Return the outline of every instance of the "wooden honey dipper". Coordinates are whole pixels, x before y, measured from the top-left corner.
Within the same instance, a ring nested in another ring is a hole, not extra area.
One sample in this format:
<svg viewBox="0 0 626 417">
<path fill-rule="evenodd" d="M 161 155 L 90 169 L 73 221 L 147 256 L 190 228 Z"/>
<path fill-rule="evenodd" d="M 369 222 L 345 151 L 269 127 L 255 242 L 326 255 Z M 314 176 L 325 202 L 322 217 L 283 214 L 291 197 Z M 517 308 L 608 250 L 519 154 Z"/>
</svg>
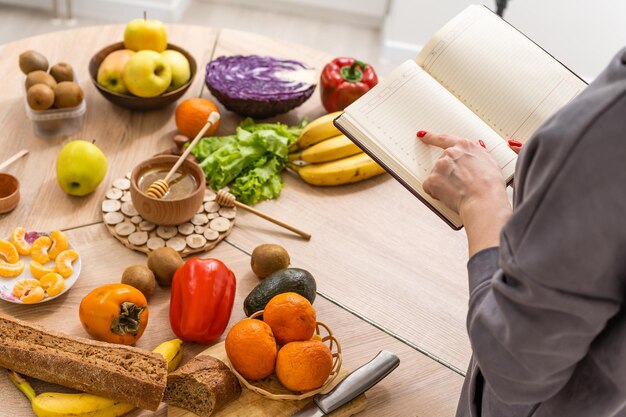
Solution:
<svg viewBox="0 0 626 417">
<path fill-rule="evenodd" d="M 157 199 L 162 199 L 169 189 L 169 181 L 176 172 L 180 166 L 189 155 L 192 150 L 209 128 L 219 121 L 220 117 L 219 113 L 212 111 L 206 123 L 190 144 L 186 150 L 179 158 L 164 178 L 154 181 L 149 187 L 146 193 L 147 196 Z"/>
<path fill-rule="evenodd" d="M 222 206 L 231 207 L 235 206 L 252 213 L 271 222 L 287 229 L 299 235 L 305 239 L 310 241 L 311 234 L 301 230 L 280 220 L 244 204 L 237 201 L 234 195 L 224 190 L 217 191 L 216 202 Z"/>
</svg>

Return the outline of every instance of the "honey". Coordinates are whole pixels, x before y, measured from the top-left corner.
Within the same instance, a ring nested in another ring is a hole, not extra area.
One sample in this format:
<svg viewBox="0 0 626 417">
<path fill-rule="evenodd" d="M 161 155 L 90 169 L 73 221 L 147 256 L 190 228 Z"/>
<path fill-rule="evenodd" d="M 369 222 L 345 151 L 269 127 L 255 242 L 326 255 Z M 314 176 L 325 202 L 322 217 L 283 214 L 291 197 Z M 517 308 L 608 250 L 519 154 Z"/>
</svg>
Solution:
<svg viewBox="0 0 626 417">
<path fill-rule="evenodd" d="M 191 194 L 197 189 L 198 185 L 195 177 L 185 170 L 181 168 L 179 168 L 169 181 L 169 188 L 165 195 L 162 198 L 162 200 L 175 200 L 183 198 Z M 171 168 L 171 166 L 161 165 L 152 168 L 143 173 L 138 182 L 138 187 L 145 194 L 152 183 L 160 179 L 164 179 Z"/>
</svg>

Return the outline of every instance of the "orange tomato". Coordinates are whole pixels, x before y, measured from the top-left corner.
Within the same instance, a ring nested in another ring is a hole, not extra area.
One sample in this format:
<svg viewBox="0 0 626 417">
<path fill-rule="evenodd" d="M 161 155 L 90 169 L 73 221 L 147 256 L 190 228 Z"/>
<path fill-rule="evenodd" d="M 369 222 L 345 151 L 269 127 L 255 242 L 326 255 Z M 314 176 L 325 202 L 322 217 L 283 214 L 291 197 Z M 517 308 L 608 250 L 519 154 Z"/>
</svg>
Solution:
<svg viewBox="0 0 626 417">
<path fill-rule="evenodd" d="M 83 298 L 79 307 L 79 315 L 81 323 L 89 335 L 98 340 L 118 344 L 132 345 L 141 337 L 148 323 L 148 310 L 146 297 L 137 289 L 125 284 L 107 284 L 93 290 Z"/>
</svg>

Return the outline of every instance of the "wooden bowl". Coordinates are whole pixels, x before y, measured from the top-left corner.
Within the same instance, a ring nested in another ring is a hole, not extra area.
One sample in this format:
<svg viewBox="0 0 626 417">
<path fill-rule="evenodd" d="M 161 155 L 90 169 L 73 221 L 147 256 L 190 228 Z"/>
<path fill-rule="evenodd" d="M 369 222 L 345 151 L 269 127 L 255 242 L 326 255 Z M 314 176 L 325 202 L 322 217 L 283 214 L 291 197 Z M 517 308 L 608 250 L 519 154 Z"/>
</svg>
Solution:
<svg viewBox="0 0 626 417">
<path fill-rule="evenodd" d="M 306 399 L 321 393 L 324 394 L 330 391 L 334 387 L 333 382 L 339 374 L 342 364 L 342 350 L 340 344 L 329 327 L 325 324 L 317 321 L 315 335 L 324 343 L 328 345 L 333 357 L 333 365 L 329 376 L 323 385 L 317 389 L 300 393 L 295 393 L 282 386 L 275 373 L 259 381 L 252 382 L 248 380 L 239 373 L 229 361 L 229 364 L 232 371 L 244 387 L 262 396 L 273 400 L 284 401 L 297 401 Z M 251 315 L 249 319 L 258 319 L 263 313 L 263 309 Z"/>
<path fill-rule="evenodd" d="M 132 171 L 130 180 L 131 184 L 130 189 L 132 202 L 135 208 L 143 218 L 157 225 L 170 226 L 179 225 L 190 220 L 202 205 L 206 186 L 204 173 L 201 168 L 197 163 L 187 160 L 184 161 L 180 168 L 195 177 L 197 186 L 196 190 L 187 196 L 179 199 L 171 200 L 163 200 L 150 197 L 140 190 L 138 185 L 140 177 L 147 171 L 158 166 L 162 166 L 173 167 L 179 156 L 167 155 L 161 155 L 146 160 L 137 165 Z"/>
<path fill-rule="evenodd" d="M 178 89 L 155 97 L 147 98 L 138 97 L 133 95 L 120 94 L 108 90 L 98 84 L 97 79 L 98 70 L 102 62 L 109 53 L 125 48 L 123 42 L 118 42 L 104 48 L 94 55 L 89 62 L 89 72 L 91 80 L 98 91 L 108 100 L 114 104 L 134 110 L 151 110 L 165 107 L 177 101 L 185 93 L 192 83 L 197 71 L 197 65 L 195 60 L 190 53 L 182 48 L 172 44 L 168 44 L 167 48 L 181 52 L 187 59 L 190 65 L 191 75 L 189 81 Z"/>
<path fill-rule="evenodd" d="M 0 173 L 0 213 L 7 213 L 15 209 L 18 204 L 20 199 L 19 182 L 17 178 L 12 175 L 5 173 Z"/>
</svg>

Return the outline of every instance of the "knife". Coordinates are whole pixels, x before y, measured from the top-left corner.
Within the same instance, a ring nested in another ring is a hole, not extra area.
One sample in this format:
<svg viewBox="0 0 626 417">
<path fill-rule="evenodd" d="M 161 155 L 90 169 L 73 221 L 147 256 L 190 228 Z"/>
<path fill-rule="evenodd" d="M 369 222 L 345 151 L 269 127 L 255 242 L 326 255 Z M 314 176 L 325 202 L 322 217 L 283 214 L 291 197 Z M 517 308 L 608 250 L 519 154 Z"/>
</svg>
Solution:
<svg viewBox="0 0 626 417">
<path fill-rule="evenodd" d="M 368 390 L 378 383 L 399 366 L 400 361 L 396 354 L 387 351 L 381 351 L 372 360 L 351 373 L 334 387 L 329 393 L 316 395 L 308 406 L 292 415 L 292 417 L 322 417 L 334 411 Z"/>
</svg>

